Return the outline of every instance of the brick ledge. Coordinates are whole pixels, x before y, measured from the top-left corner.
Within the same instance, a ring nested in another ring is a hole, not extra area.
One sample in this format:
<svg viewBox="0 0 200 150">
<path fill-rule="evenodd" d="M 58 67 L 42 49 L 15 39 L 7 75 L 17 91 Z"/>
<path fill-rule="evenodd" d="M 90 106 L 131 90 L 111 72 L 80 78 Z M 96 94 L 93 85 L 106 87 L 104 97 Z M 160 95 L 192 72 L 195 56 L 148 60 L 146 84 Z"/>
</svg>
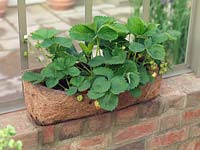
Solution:
<svg viewBox="0 0 200 150">
<path fill-rule="evenodd" d="M 171 129 L 178 129 L 182 126 L 192 123 L 195 123 L 200 117 L 200 107 L 198 109 L 200 97 L 200 78 L 196 78 L 193 73 L 192 73 L 182 75 L 165 79 L 163 81 L 160 95 L 155 100 L 148 102 L 135 105 L 123 110 L 113 112 L 67 122 L 56 125 L 43 127 L 38 126 L 30 120 L 26 110 L 23 110 L 11 113 L 0 115 L 0 127 L 4 127 L 8 124 L 14 125 L 18 133 L 16 137 L 17 138 L 22 140 L 24 144 L 24 150 L 30 150 L 43 149 L 49 149 L 49 143 L 53 143 L 53 147 L 59 149 L 58 147 L 64 147 L 63 150 L 76 150 L 81 144 L 81 147 L 87 146 L 92 147 L 91 143 L 87 141 L 87 137 L 93 136 L 93 145 L 96 141 L 96 146 L 100 149 L 106 145 L 113 147 L 118 146 L 121 142 L 124 146 L 123 142 L 127 143 L 127 139 L 132 140 L 151 135 L 155 132 L 164 133 Z M 146 125 L 148 129 L 139 133 L 141 125 Z M 129 131 L 137 129 L 138 133 L 129 135 Z M 80 141 L 79 143 L 74 143 L 74 141 Z M 154 138 L 154 145 L 156 143 Z M 76 137 L 76 140 L 72 139 Z M 186 138 L 187 135 L 183 136 Z M 71 144 L 66 144 L 66 142 Z M 193 129 L 199 128 L 197 127 Z"/>
</svg>

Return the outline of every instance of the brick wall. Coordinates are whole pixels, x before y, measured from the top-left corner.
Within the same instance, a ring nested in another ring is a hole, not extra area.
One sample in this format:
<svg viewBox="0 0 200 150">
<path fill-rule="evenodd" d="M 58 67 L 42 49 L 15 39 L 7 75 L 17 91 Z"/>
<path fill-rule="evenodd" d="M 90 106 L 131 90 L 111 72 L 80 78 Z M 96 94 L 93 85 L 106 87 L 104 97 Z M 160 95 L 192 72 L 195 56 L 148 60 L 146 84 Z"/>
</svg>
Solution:
<svg viewBox="0 0 200 150">
<path fill-rule="evenodd" d="M 29 121 L 26 111 L 21 111 L 0 116 L 0 126 L 11 124 L 17 128 L 19 134 L 15 137 L 24 141 L 24 150 L 200 150 L 200 79 L 196 78 L 193 74 L 188 74 L 180 76 L 164 79 L 162 89 L 159 96 L 155 99 L 149 102 L 131 106 L 122 110 L 70 121 L 50 126 L 40 127 Z"/>
</svg>

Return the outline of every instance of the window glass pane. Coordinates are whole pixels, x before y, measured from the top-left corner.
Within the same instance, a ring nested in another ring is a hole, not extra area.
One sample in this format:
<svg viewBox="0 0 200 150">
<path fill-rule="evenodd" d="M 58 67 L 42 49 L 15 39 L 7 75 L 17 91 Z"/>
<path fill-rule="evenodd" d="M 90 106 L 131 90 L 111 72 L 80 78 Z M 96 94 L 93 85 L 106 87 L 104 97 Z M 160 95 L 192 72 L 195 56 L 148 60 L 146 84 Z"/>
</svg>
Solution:
<svg viewBox="0 0 200 150">
<path fill-rule="evenodd" d="M 130 16 L 133 10 L 132 4 L 132 0 L 94 0 L 93 15 L 93 16 L 100 15 L 104 15 L 111 16 L 115 17 L 122 22 L 126 22 L 128 17 Z"/>
<path fill-rule="evenodd" d="M 20 62 L 19 47 L 19 42 L 17 25 L 18 21 L 17 16 L 17 9 L 15 8 L 10 8 L 4 7 L 5 9 L 4 8 L 5 13 L 3 15 L 2 10 L 0 10 L 0 63 L 0 106 L 2 106 L 5 101 L 8 101 L 16 99 L 22 97 L 22 89 L 20 76 L 21 72 Z M 0 4 L 1 9 L 3 8 L 4 4 L 5 1 L 1 1 Z"/>
<path fill-rule="evenodd" d="M 40 28 L 50 28 L 60 30 L 62 36 L 66 36 L 68 35 L 68 31 L 71 27 L 72 25 L 85 22 L 85 15 L 84 0 L 74 1 L 76 0 L 69 0 L 65 2 L 60 3 L 56 1 L 50 0 L 46 0 L 45 2 L 27 6 L 27 18 L 28 30 L 29 36 L 31 32 L 35 31 Z M 32 68 L 42 67 L 49 63 L 48 59 L 49 58 L 45 57 L 46 52 L 43 50 L 34 47 L 36 43 L 36 41 L 32 41 L 30 38 L 29 43 L 29 67 Z"/>
<path fill-rule="evenodd" d="M 188 30 L 190 17 L 191 7 L 191 1 L 193 0 L 151 0 L 151 5 L 150 20 L 156 23 L 160 24 L 160 28 L 166 30 L 171 30 L 173 29 L 179 31 L 181 34 L 180 38 L 175 42 L 171 42 L 168 46 L 168 53 L 170 60 L 173 64 L 179 64 L 184 63 L 185 59 L 185 55 L 187 44 Z"/>
<path fill-rule="evenodd" d="M 0 113 L 7 111 L 4 109 L 10 109 L 5 107 L 17 106 L 17 101 L 12 101 L 18 99 L 22 104 L 22 90 L 21 73 L 19 43 L 19 39 L 18 34 L 19 30 L 18 23 L 17 0 L 9 0 L 7 9 L 5 6 L 5 12 L 4 16 L 0 10 L 0 72 L 0 108 Z M 62 35 L 67 35 L 67 30 L 73 25 L 79 23 L 84 22 L 85 13 L 84 6 L 84 0 L 69 0 L 64 3 L 59 3 L 53 0 L 26 0 L 27 28 L 28 34 L 40 28 L 55 28 L 62 31 Z M 35 44 L 32 40 L 29 44 L 29 67 L 32 68 L 42 67 L 45 62 L 41 63 L 37 59 L 45 60 L 44 53 L 37 49 L 33 48 L 32 44 Z M 3 7 L 5 5 L 0 1 L 1 10 Z"/>
</svg>

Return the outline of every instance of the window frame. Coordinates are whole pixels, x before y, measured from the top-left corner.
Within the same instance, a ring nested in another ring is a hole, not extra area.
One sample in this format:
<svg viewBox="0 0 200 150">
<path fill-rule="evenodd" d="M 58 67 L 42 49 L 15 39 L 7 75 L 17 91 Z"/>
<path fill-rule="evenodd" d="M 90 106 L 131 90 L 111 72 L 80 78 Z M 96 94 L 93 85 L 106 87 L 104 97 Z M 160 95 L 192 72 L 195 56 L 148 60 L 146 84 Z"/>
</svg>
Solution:
<svg viewBox="0 0 200 150">
<path fill-rule="evenodd" d="M 200 77 L 200 57 L 199 59 L 200 53 L 200 33 L 200 16 L 197 15 L 200 14 L 200 1 L 198 0 L 193 0 L 192 2 L 192 6 L 190 20 L 188 35 L 187 45 L 185 61 L 186 66 L 187 66 L 195 73 L 197 77 Z"/>
</svg>

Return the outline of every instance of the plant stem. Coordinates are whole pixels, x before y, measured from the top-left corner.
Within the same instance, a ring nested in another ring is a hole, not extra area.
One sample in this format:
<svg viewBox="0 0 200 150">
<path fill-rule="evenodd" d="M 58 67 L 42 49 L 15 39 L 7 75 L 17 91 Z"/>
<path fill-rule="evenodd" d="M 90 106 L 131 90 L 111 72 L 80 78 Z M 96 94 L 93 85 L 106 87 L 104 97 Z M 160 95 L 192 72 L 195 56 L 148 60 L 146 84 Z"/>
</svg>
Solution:
<svg viewBox="0 0 200 150">
<path fill-rule="evenodd" d="M 46 64 L 42 61 L 42 59 L 41 61 L 39 57 L 36 57 L 36 59 L 45 67 L 48 65 Z"/>
<path fill-rule="evenodd" d="M 129 42 L 130 42 L 131 36 L 131 34 L 129 34 L 128 37 Z"/>
<path fill-rule="evenodd" d="M 134 53 L 134 59 L 136 62 L 136 57 L 137 53 Z"/>
<path fill-rule="evenodd" d="M 68 79 L 66 77 L 66 81 L 69 89 L 69 84 L 70 86 Z"/>
<path fill-rule="evenodd" d="M 128 59 L 130 59 L 131 53 L 129 50 L 128 55 Z"/>
<path fill-rule="evenodd" d="M 100 42 L 98 37 L 97 39 L 97 43 L 96 56 L 100 53 Z"/>
<path fill-rule="evenodd" d="M 65 87 L 61 84 L 59 82 L 59 86 L 61 87 L 65 90 L 67 88 Z"/>
<path fill-rule="evenodd" d="M 43 50 L 45 49 L 40 48 L 40 52 L 41 51 L 43 56 L 44 56 L 46 61 L 49 61 L 49 58 L 47 56 L 46 51 Z M 43 61 L 40 61 L 44 66 L 45 67 L 48 65 L 46 64 L 44 65 L 45 64 L 41 62 Z"/>
<path fill-rule="evenodd" d="M 91 70 L 88 69 L 84 64 L 80 63 L 83 67 L 84 68 L 91 74 L 92 74 Z"/>
<path fill-rule="evenodd" d="M 84 71 L 84 72 L 85 70 L 88 71 L 91 74 L 93 73 L 87 68 L 84 65 L 82 69 L 81 67 L 77 66 L 77 68 L 78 68 Z M 85 69 L 84 69 L 85 68 Z"/>
</svg>

